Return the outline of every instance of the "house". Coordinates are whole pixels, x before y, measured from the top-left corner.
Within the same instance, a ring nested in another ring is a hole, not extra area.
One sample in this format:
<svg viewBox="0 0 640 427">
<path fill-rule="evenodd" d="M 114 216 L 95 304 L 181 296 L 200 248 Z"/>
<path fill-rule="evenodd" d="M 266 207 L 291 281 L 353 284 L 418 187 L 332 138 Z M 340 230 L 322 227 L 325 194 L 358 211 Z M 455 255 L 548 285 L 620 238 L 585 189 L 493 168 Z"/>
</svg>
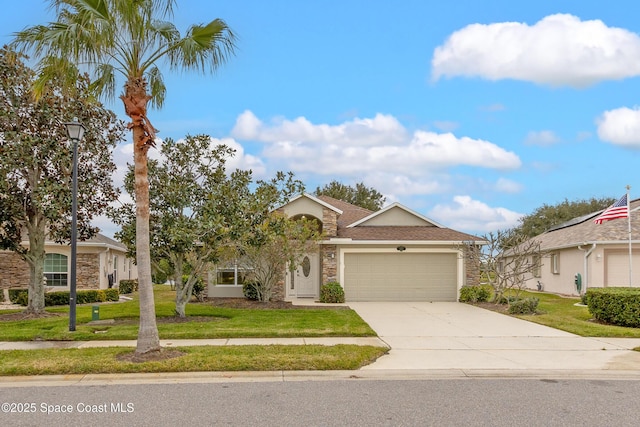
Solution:
<svg viewBox="0 0 640 427">
<path fill-rule="evenodd" d="M 539 285 L 546 292 L 570 295 L 578 295 L 585 292 L 588 287 L 630 286 L 629 251 L 629 222 L 626 217 L 597 224 L 593 221 L 603 211 L 599 211 L 570 220 L 557 226 L 534 238 L 539 242 L 542 259 L 541 267 L 526 278 L 526 288 L 537 289 Z M 630 214 L 632 253 L 631 257 L 633 278 L 631 285 L 638 288 L 640 281 L 640 212 L 640 199 L 630 202 Z"/>
<path fill-rule="evenodd" d="M 318 298 L 321 284 L 336 280 L 344 287 L 346 301 L 457 301 L 460 286 L 478 283 L 480 274 L 463 252 L 469 241 L 478 246 L 484 243 L 477 237 L 447 228 L 399 204 L 395 203 L 375 212 L 330 197 L 301 194 L 280 209 L 290 218 L 305 217 L 319 222 L 325 237 L 316 250 L 305 255 L 303 261 L 296 271 L 286 273 L 283 296 L 285 300 L 300 298 Z M 208 278 L 208 297 L 241 297 L 243 273 L 236 264 L 213 269 Z"/>
<path fill-rule="evenodd" d="M 76 285 L 78 290 L 85 289 L 103 289 L 118 285 L 121 279 L 137 279 L 137 268 L 131 258 L 126 257 L 126 248 L 123 244 L 98 233 L 88 241 L 77 241 Z M 69 290 L 70 254 L 71 250 L 69 245 L 60 244 L 52 241 L 45 241 L 45 254 L 44 274 L 47 281 L 47 290 Z M 9 251 L 0 251 L 0 289 L 21 288 L 27 288 L 30 278 L 29 266 L 19 255 Z M 29 242 L 22 242 L 26 247 Z"/>
</svg>

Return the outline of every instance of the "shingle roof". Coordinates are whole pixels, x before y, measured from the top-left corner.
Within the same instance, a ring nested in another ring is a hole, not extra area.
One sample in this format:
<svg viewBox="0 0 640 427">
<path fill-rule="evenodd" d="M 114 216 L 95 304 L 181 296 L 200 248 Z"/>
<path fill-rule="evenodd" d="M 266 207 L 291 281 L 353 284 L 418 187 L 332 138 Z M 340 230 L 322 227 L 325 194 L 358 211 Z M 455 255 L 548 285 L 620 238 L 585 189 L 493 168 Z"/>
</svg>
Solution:
<svg viewBox="0 0 640 427">
<path fill-rule="evenodd" d="M 338 229 L 338 237 L 343 238 L 350 238 L 354 240 L 376 240 L 389 241 L 393 240 L 408 241 L 477 241 L 481 239 L 476 236 L 446 228 L 435 227 L 431 226 L 355 226 L 357 227 Z"/>
<path fill-rule="evenodd" d="M 327 196 L 318 196 L 317 198 L 343 211 L 343 214 L 338 217 L 338 238 L 351 238 L 352 240 L 375 241 L 468 241 L 477 241 L 481 240 L 479 237 L 457 231 L 444 227 L 436 227 L 431 224 L 424 226 L 372 226 L 358 225 L 354 227 L 346 228 L 350 225 L 373 214 L 373 211 Z"/>
<path fill-rule="evenodd" d="M 346 227 L 351 224 L 372 214 L 374 211 L 369 210 L 334 198 L 322 195 L 317 197 L 319 199 L 335 207 L 344 213 L 338 217 L 338 229 Z"/>
<path fill-rule="evenodd" d="M 595 224 L 593 220 L 600 212 L 594 212 L 594 213 L 577 218 L 557 226 L 550 230 L 534 238 L 540 242 L 542 250 L 550 250 L 564 247 L 575 246 L 585 243 L 610 242 L 624 242 L 628 241 L 628 222 L 626 218 L 617 219 L 605 222 L 601 224 Z M 634 210 L 640 208 L 640 198 L 630 202 L 632 239 L 636 240 L 640 239 L 640 210 Z"/>
<path fill-rule="evenodd" d="M 113 246 L 126 250 L 126 246 L 122 243 L 120 242 L 98 233 L 91 238 L 86 241 L 88 242 L 95 243 L 99 243 Z M 81 242 L 77 243 L 81 244 Z"/>
</svg>

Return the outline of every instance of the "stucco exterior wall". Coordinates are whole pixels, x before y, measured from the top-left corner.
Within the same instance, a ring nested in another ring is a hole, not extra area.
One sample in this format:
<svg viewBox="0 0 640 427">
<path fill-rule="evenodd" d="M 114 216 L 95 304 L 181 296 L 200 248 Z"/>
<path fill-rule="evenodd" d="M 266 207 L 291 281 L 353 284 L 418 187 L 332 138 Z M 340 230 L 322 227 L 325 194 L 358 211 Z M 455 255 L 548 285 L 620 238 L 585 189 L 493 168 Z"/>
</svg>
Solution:
<svg viewBox="0 0 640 427">
<path fill-rule="evenodd" d="M 529 277 L 527 281 L 527 289 L 536 290 L 538 280 L 542 283 L 544 291 L 559 294 L 577 296 L 579 295 L 574 282 L 576 273 L 581 274 L 582 286 L 582 292 L 591 287 L 628 286 L 628 265 L 625 261 L 618 271 L 614 273 L 610 270 L 615 267 L 611 258 L 615 256 L 628 258 L 628 246 L 622 245 L 598 245 L 594 248 L 590 245 L 584 245 L 581 250 L 575 247 L 552 251 L 543 257 L 540 277 Z M 633 248 L 633 267 L 639 273 L 634 273 L 634 281 L 633 286 L 638 286 L 640 282 L 640 246 Z M 552 272 L 552 254 L 557 254 L 559 258 L 559 269 L 557 274 Z M 585 256 L 590 249 L 591 251 L 586 259 L 586 270 L 585 267 Z"/>
</svg>

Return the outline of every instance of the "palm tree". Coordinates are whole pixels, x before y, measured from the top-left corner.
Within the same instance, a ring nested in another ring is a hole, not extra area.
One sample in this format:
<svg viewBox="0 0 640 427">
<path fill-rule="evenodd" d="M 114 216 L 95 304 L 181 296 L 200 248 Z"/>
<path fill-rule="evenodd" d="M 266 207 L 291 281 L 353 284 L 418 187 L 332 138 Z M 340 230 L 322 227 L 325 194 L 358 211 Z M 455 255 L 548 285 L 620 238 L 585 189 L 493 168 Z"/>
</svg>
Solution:
<svg viewBox="0 0 640 427">
<path fill-rule="evenodd" d="M 44 90 L 45 84 L 53 75 L 75 79 L 77 68 L 87 69 L 93 73 L 94 87 L 99 94 L 113 100 L 118 76 L 124 77 L 124 92 L 119 96 L 131 121 L 128 126 L 132 131 L 134 147 L 136 218 L 136 253 L 139 279 L 140 321 L 136 353 L 143 354 L 160 349 L 152 285 L 149 240 L 149 184 L 147 174 L 148 148 L 153 147 L 156 135 L 147 115 L 147 105 L 160 108 L 163 104 L 166 90 L 158 64 L 164 60 L 171 70 L 179 69 L 213 73 L 235 51 L 235 35 L 223 20 L 217 18 L 205 25 L 192 25 L 183 37 L 171 22 L 165 21 L 173 16 L 176 0 L 49 0 L 57 16 L 57 22 L 29 27 L 15 34 L 14 45 L 24 51 L 34 54 L 39 60 L 40 83 L 35 90 Z"/>
</svg>

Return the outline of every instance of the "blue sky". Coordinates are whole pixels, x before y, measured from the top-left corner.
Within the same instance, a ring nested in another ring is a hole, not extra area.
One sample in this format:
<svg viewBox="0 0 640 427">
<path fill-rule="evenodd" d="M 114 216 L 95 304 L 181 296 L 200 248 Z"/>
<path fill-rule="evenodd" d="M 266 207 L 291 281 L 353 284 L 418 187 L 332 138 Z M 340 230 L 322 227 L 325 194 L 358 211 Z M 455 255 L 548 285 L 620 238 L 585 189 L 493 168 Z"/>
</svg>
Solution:
<svg viewBox="0 0 640 427">
<path fill-rule="evenodd" d="M 181 29 L 219 17 L 226 20 L 239 37 L 237 55 L 212 76 L 163 71 L 168 90 L 164 109 L 148 114 L 160 137 L 179 139 L 188 134 L 209 134 L 215 143 L 228 143 L 239 150 L 231 165 L 252 168 L 257 178 L 270 178 L 277 170 L 294 171 L 310 192 L 334 179 L 351 185 L 361 181 L 385 194 L 389 203 L 397 201 L 447 227 L 477 234 L 512 227 L 521 216 L 544 204 L 595 197 L 620 197 L 631 184 L 631 198 L 640 197 L 640 180 L 637 173 L 640 155 L 640 24 L 636 0 L 595 1 L 541 0 L 534 2 L 460 0 L 451 2 L 359 0 L 292 1 L 181 0 L 173 20 Z M 0 17 L 2 43 L 10 41 L 12 32 L 53 19 L 42 0 L 21 0 Z M 114 154 L 120 168 L 117 181 L 132 158 L 130 142 L 124 141 Z M 124 110 L 119 101 L 106 104 L 124 119 Z M 114 232 L 103 217 L 97 222 L 108 236 Z"/>
</svg>

